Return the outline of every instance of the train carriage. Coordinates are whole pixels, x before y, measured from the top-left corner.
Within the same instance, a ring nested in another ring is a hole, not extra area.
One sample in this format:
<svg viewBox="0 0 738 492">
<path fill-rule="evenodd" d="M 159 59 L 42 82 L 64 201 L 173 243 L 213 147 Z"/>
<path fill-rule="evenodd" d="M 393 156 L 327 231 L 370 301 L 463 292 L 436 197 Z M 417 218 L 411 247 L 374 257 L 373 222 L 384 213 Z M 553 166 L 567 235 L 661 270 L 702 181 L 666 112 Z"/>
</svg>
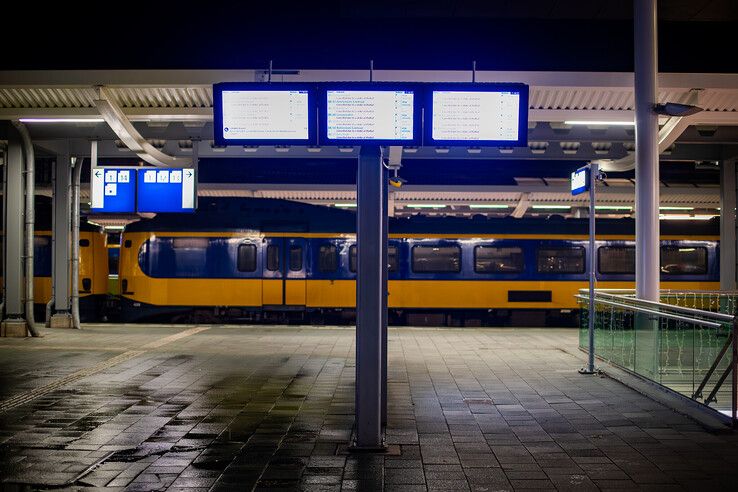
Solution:
<svg viewBox="0 0 738 492">
<path fill-rule="evenodd" d="M 262 321 L 326 323 L 353 322 L 355 316 L 356 276 L 355 214 L 349 211 L 277 200 L 274 199 L 202 199 L 195 215 L 160 215 L 128 225 L 122 235 L 119 278 L 124 321 L 156 320 L 167 321 Z M 481 216 L 470 219 L 417 217 L 390 220 L 388 256 L 388 305 L 392 324 L 437 325 L 565 324 L 574 322 L 578 307 L 574 294 L 586 286 L 589 261 L 597 261 L 598 288 L 634 288 L 635 253 L 633 220 L 600 219 L 595 256 L 588 251 L 586 220 L 555 217 L 547 219 L 487 219 Z M 714 221 L 688 224 L 670 221 L 662 223 L 662 289 L 711 290 L 719 288 L 718 227 Z"/>
</svg>

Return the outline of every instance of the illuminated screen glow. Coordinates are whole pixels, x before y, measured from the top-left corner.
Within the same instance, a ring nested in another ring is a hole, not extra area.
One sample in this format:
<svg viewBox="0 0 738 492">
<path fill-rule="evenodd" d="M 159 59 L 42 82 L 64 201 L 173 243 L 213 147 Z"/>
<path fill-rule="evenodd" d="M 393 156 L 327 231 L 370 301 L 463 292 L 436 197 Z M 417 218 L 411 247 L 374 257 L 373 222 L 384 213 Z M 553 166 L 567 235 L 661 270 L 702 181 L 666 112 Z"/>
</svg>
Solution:
<svg viewBox="0 0 738 492">
<path fill-rule="evenodd" d="M 502 91 L 487 92 L 481 91 L 453 91 L 437 90 L 432 93 L 432 138 L 436 140 L 479 141 L 515 141 L 519 140 L 520 114 L 520 93 L 516 92 Z"/>
<path fill-rule="evenodd" d="M 412 140 L 414 133 L 414 91 L 340 90 L 327 90 L 327 139 L 335 140 Z"/>
<path fill-rule="evenodd" d="M 308 96 L 308 90 L 226 90 L 222 91 L 223 140 L 307 140 L 309 136 L 309 120 L 310 116 Z"/>
</svg>

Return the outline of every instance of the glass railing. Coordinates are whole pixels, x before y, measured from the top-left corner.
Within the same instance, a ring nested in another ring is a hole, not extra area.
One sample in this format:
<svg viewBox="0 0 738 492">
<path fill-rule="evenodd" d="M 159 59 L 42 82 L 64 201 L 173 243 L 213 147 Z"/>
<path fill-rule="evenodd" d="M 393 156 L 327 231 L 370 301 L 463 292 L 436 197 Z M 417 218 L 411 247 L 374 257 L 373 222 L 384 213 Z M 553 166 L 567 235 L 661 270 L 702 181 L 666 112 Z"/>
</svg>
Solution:
<svg viewBox="0 0 738 492">
<path fill-rule="evenodd" d="M 736 398 L 734 372 L 736 358 L 734 353 L 735 307 L 735 295 L 722 293 L 702 293 L 662 291 L 661 303 L 636 299 L 632 291 L 599 291 L 595 292 L 594 343 L 596 357 L 653 381 L 731 417 L 735 420 Z M 580 304 L 580 347 L 586 352 L 588 347 L 588 291 L 581 291 L 578 297 Z"/>
</svg>

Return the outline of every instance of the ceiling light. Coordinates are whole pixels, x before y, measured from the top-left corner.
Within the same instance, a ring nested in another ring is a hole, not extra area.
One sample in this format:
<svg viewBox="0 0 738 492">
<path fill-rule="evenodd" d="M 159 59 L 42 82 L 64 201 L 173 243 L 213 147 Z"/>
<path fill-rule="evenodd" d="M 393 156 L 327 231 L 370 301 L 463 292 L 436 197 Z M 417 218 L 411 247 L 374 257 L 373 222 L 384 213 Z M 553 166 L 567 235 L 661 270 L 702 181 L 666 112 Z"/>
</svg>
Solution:
<svg viewBox="0 0 738 492">
<path fill-rule="evenodd" d="M 709 220 L 718 216 L 714 215 L 695 215 L 673 214 L 665 215 L 667 214 L 661 214 L 660 217 L 661 220 Z"/>
<path fill-rule="evenodd" d="M 353 208 L 357 207 L 357 204 L 355 203 L 334 203 L 335 208 L 336 207 L 345 208 Z"/>
<path fill-rule="evenodd" d="M 104 119 L 100 118 L 22 118 L 18 120 L 22 123 L 101 123 L 105 121 Z"/>
<path fill-rule="evenodd" d="M 600 121 L 584 120 L 580 121 L 574 120 L 568 120 L 563 123 L 570 125 L 577 125 L 600 126 L 633 126 L 636 124 L 632 121 Z"/>
<path fill-rule="evenodd" d="M 613 210 L 632 211 L 632 207 L 626 206 L 613 206 L 604 205 L 600 206 L 595 206 L 596 210 Z"/>
<path fill-rule="evenodd" d="M 439 209 L 447 207 L 445 206 L 447 205 L 435 204 L 408 204 L 405 206 L 409 208 L 420 209 Z"/>
<path fill-rule="evenodd" d="M 505 209 L 509 208 L 509 206 L 505 204 L 471 204 L 470 203 L 469 208 L 474 209 Z"/>
<path fill-rule="evenodd" d="M 694 210 L 694 207 L 674 206 L 660 206 L 659 209 L 661 210 L 665 210 L 670 211 L 668 210 L 675 211 L 690 211 Z"/>
<path fill-rule="evenodd" d="M 561 209 L 561 210 L 565 209 L 569 209 L 572 207 L 568 205 L 532 205 L 531 209 Z"/>
</svg>

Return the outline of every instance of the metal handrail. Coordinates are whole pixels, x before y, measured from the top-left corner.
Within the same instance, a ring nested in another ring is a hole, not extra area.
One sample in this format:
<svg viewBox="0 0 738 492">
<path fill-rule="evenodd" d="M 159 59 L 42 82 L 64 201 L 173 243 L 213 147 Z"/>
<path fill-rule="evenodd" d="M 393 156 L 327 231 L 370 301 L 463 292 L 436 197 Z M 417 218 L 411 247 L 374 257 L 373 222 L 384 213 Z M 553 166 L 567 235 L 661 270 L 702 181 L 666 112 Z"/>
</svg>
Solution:
<svg viewBox="0 0 738 492">
<path fill-rule="evenodd" d="M 628 309 L 637 312 L 654 315 L 665 318 L 712 328 L 719 328 L 724 325 L 720 323 L 699 319 L 690 318 L 674 314 L 666 313 L 628 304 L 620 303 L 599 299 L 595 299 L 597 303 Z M 575 297 L 585 300 L 589 300 L 589 296 L 581 295 L 576 295 Z"/>
<path fill-rule="evenodd" d="M 599 296 L 605 296 L 612 299 L 612 298 L 631 301 L 635 304 L 641 304 L 684 313 L 705 318 L 717 320 L 726 323 L 732 323 L 735 318 L 734 316 L 722 313 L 707 311 L 681 306 L 642 299 L 632 298 L 623 299 L 623 296 L 620 296 L 604 292 L 595 292 L 595 300 Z"/>
</svg>

